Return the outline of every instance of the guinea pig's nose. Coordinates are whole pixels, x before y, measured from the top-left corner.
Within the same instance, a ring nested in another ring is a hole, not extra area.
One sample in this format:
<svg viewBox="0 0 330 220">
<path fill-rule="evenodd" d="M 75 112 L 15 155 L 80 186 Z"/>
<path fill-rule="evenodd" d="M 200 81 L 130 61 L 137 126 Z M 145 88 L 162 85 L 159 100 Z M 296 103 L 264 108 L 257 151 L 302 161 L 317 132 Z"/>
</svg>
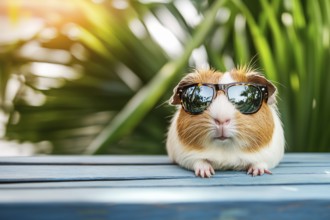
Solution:
<svg viewBox="0 0 330 220">
<path fill-rule="evenodd" d="M 223 120 L 218 119 L 214 119 L 214 120 L 216 124 L 216 125 L 220 126 L 221 125 L 228 125 L 229 124 L 231 120 L 229 119 L 221 119 Z"/>
</svg>

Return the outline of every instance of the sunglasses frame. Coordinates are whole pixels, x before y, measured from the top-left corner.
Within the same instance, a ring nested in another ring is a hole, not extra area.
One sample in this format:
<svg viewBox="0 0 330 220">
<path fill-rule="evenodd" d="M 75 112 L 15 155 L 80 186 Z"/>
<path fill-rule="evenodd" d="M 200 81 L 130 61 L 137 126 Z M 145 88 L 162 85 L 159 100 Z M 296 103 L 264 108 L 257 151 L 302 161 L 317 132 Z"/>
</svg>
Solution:
<svg viewBox="0 0 330 220">
<path fill-rule="evenodd" d="M 185 112 L 186 112 L 192 115 L 197 115 L 201 114 L 210 106 L 213 101 L 217 96 L 218 91 L 223 91 L 228 100 L 230 101 L 228 95 L 228 89 L 233 86 L 252 86 L 256 88 L 261 92 L 262 96 L 262 102 L 264 99 L 266 103 L 268 99 L 268 90 L 266 85 L 249 82 L 233 82 L 235 83 L 222 84 L 202 83 L 194 83 L 178 87 L 177 92 L 178 96 L 180 97 L 180 101 L 181 105 Z M 183 103 L 182 98 L 183 91 L 187 88 L 191 87 L 194 86 L 205 86 L 209 87 L 213 89 L 213 95 L 212 99 L 210 103 L 202 112 L 194 113 L 190 112 L 186 110 L 182 103 Z M 262 103 L 261 103 L 257 110 L 252 112 L 246 113 L 241 113 L 244 114 L 253 114 L 259 111 L 262 105 Z"/>
</svg>

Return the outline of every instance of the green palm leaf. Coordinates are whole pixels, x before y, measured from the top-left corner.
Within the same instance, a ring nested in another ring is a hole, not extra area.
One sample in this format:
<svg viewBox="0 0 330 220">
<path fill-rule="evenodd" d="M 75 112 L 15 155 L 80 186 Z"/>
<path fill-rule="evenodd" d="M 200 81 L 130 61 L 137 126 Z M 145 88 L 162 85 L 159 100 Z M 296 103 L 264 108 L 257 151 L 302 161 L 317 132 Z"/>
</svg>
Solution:
<svg viewBox="0 0 330 220">
<path fill-rule="evenodd" d="M 65 3 L 70 5 L 63 11 L 59 8 L 47 8 L 45 4 L 42 10 L 37 9 L 38 5 L 31 1 L 31 13 L 47 22 L 42 23 L 28 38 L 18 38 L 8 42 L 0 42 L 0 94 L 1 114 L 4 115 L 5 138 L 38 143 L 51 143 L 53 153 L 165 153 L 163 142 L 170 117 L 174 110 L 164 105 L 177 81 L 186 72 L 206 62 L 222 71 L 232 68 L 236 65 L 252 62 L 279 87 L 279 109 L 283 120 L 287 143 L 290 151 L 329 151 L 329 103 L 330 89 L 328 85 L 330 78 L 327 63 L 330 57 L 329 47 L 330 43 L 330 4 L 326 1 L 320 0 L 303 2 L 294 0 L 290 1 L 224 1 L 194 1 L 176 0 L 165 3 L 141 1 L 123 1 L 121 5 L 116 1 L 105 1 L 99 5 L 86 0 L 78 0 Z M 56 24 L 50 24 L 57 15 Z M 11 19 L 16 22 L 21 22 L 15 18 Z"/>
</svg>

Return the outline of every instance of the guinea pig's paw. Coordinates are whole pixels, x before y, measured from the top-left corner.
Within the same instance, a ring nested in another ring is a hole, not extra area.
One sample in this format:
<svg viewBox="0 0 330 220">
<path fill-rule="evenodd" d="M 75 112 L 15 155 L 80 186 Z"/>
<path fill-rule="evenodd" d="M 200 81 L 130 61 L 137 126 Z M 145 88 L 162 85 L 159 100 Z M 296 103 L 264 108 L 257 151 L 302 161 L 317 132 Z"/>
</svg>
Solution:
<svg viewBox="0 0 330 220">
<path fill-rule="evenodd" d="M 208 178 L 215 174 L 215 172 L 213 168 L 210 163 L 206 160 L 198 160 L 194 165 L 195 176 L 199 176 L 203 178 L 206 177 Z"/>
<path fill-rule="evenodd" d="M 259 175 L 260 176 L 264 174 L 264 173 L 268 174 L 272 174 L 272 173 L 268 168 L 267 164 L 263 163 L 259 163 L 257 164 L 253 164 L 248 167 L 247 173 L 248 175 L 257 176 Z"/>
</svg>

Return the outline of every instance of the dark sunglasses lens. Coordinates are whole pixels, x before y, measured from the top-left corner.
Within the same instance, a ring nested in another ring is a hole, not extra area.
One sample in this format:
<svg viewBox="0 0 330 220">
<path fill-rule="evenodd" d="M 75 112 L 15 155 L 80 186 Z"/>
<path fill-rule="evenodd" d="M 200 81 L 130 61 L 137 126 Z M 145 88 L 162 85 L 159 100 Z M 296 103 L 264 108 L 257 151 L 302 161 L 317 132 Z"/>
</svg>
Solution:
<svg viewBox="0 0 330 220">
<path fill-rule="evenodd" d="M 214 92 L 213 88 L 207 86 L 201 85 L 203 86 L 199 86 L 195 85 L 197 86 L 192 86 L 187 88 L 183 90 L 181 100 L 182 98 L 182 105 L 185 110 L 192 114 L 199 114 L 203 112 L 210 104 L 211 103 L 213 98 Z"/>
<path fill-rule="evenodd" d="M 234 104 L 237 110 L 244 114 L 251 114 L 256 112 L 259 110 L 262 103 L 262 94 L 259 88 L 256 87 L 252 85 L 235 85 L 237 86 L 232 86 L 228 88 L 228 97 L 230 102 Z"/>
</svg>

